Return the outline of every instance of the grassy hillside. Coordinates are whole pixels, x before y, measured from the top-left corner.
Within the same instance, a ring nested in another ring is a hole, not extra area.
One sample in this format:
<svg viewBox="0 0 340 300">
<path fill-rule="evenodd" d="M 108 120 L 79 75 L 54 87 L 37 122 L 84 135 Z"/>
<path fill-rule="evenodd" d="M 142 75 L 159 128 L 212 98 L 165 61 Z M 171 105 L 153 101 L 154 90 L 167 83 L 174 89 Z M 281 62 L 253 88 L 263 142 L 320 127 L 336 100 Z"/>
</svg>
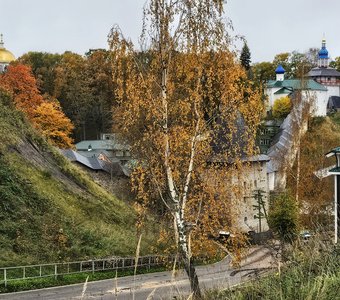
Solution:
<svg viewBox="0 0 340 300">
<path fill-rule="evenodd" d="M 31 127 L 24 118 L 22 114 L 14 109 L 8 96 L 0 93 L 0 247 L 0 265 L 18 265 L 42 262 L 64 260 L 76 260 L 82 258 L 89 258 L 114 255 L 126 255 L 134 253 L 137 242 L 137 236 L 134 225 L 136 218 L 134 211 L 130 206 L 107 193 L 92 181 L 81 171 L 61 156 L 58 151 L 47 144 Z M 149 252 L 148 245 L 153 243 L 145 237 L 142 247 L 142 252 Z"/>
<path fill-rule="evenodd" d="M 325 244 L 319 240 L 312 240 L 307 243 L 297 244 L 293 245 L 290 250 L 285 251 L 283 256 L 284 262 L 281 271 L 275 270 L 269 273 L 268 276 L 259 277 L 246 284 L 222 291 L 213 291 L 206 294 L 205 300 L 257 300 L 261 299 L 270 300 L 314 299 L 321 300 L 340 300 L 340 248 Z"/>
</svg>

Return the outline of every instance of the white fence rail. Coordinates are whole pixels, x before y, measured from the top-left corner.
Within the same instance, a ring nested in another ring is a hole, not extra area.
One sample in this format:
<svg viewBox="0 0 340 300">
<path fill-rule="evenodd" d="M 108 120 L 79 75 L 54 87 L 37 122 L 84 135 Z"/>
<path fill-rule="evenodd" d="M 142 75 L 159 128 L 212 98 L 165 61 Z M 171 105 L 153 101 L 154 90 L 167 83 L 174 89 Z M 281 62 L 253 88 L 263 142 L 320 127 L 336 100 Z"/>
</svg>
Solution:
<svg viewBox="0 0 340 300">
<path fill-rule="evenodd" d="M 128 257 L 124 258 L 120 257 L 114 257 L 112 258 L 70 262 L 45 264 L 29 265 L 25 266 L 5 267 L 0 268 L 0 284 L 4 284 L 6 286 L 9 281 L 30 279 L 48 277 L 53 277 L 57 278 L 57 276 L 64 275 L 88 272 L 93 272 L 115 270 L 127 270 L 135 268 L 135 257 Z M 157 266 L 163 266 L 172 262 L 173 262 L 173 258 L 164 256 L 143 256 L 138 258 L 137 267 L 144 267 L 149 268 Z"/>
</svg>

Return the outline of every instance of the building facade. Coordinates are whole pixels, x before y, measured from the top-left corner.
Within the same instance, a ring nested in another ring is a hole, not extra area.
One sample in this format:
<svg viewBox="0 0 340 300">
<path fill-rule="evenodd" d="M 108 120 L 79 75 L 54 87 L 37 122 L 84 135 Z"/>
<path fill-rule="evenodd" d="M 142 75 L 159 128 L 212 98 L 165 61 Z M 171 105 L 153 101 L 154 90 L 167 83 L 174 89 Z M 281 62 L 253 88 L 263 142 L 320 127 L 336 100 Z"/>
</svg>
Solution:
<svg viewBox="0 0 340 300">
<path fill-rule="evenodd" d="M 268 105 L 267 110 L 269 111 L 273 106 L 275 100 L 284 96 L 291 96 L 294 91 L 301 91 L 303 98 L 311 102 L 312 102 L 311 109 L 311 113 L 315 116 L 325 116 L 327 113 L 327 109 L 328 103 L 333 96 L 340 97 L 340 72 L 329 66 L 329 55 L 326 46 L 326 40 L 322 39 L 322 46 L 318 54 L 318 66 L 309 71 L 305 78 L 301 79 L 285 79 L 285 71 L 281 65 L 278 66 L 276 70 L 276 80 L 271 80 L 267 82 L 267 86 L 265 92 L 268 97 Z"/>
</svg>

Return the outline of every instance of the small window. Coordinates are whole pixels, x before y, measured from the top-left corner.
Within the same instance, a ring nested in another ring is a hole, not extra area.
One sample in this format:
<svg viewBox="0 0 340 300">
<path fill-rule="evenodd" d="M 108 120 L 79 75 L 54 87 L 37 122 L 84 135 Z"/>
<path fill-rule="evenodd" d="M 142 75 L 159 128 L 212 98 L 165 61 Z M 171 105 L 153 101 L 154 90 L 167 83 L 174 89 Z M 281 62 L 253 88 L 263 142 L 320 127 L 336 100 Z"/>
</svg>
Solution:
<svg viewBox="0 0 340 300">
<path fill-rule="evenodd" d="M 260 139 L 260 145 L 270 145 L 270 140 L 268 139 Z"/>
<path fill-rule="evenodd" d="M 118 151 L 115 153 L 116 157 L 122 157 L 123 156 L 123 152 L 122 151 Z"/>
</svg>

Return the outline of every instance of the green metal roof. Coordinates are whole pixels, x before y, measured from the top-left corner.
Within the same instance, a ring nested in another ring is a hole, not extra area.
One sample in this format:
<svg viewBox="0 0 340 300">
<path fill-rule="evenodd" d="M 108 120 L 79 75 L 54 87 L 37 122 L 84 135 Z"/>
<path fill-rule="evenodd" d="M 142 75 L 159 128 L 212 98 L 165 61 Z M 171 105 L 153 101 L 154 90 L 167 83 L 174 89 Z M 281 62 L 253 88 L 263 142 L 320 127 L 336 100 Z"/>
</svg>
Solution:
<svg viewBox="0 0 340 300">
<path fill-rule="evenodd" d="M 79 142 L 75 145 L 77 150 L 81 150 L 86 151 L 90 148 L 94 150 L 128 150 L 130 146 L 119 144 L 117 141 L 113 140 L 87 140 Z"/>
<path fill-rule="evenodd" d="M 284 87 L 280 89 L 274 93 L 275 95 L 282 94 L 288 94 L 292 93 L 292 89 L 289 89 L 285 87 Z"/>
<path fill-rule="evenodd" d="M 327 89 L 322 85 L 311 79 L 304 80 L 294 79 L 286 79 L 288 80 L 278 81 L 271 80 L 267 82 L 267 87 L 270 88 L 278 87 L 279 88 L 290 88 L 294 90 L 307 90 L 305 89 L 312 90 L 327 91 Z"/>
</svg>

